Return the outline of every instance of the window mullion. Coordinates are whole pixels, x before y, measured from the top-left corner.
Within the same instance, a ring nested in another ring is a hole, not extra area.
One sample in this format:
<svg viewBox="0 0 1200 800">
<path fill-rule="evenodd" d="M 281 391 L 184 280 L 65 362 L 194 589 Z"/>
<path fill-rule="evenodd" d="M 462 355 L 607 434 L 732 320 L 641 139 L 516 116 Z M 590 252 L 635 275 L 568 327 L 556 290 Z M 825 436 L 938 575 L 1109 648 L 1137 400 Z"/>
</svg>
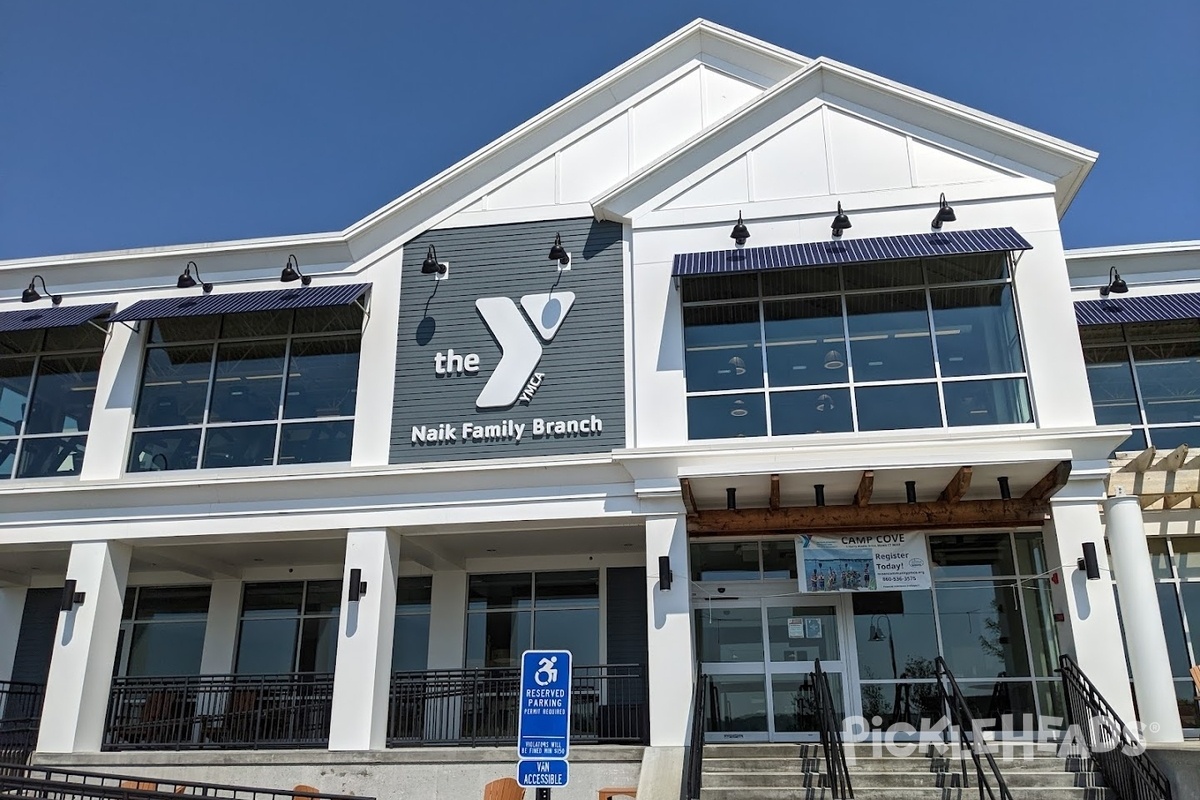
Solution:
<svg viewBox="0 0 1200 800">
<path fill-rule="evenodd" d="M 764 413 L 767 431 L 767 436 L 771 436 L 773 432 L 770 397 L 771 388 L 767 354 L 767 343 L 765 327 L 765 306 L 763 296 L 761 279 L 762 273 L 757 274 L 758 292 L 757 304 L 758 310 L 760 334 L 760 361 L 763 377 L 764 405 Z"/>
<path fill-rule="evenodd" d="M 1142 391 L 1133 353 L 1133 344 L 1127 340 L 1124 345 L 1126 352 L 1127 360 L 1133 384 L 1139 417 L 1145 440 L 1146 446 L 1152 446 L 1152 440 Z"/>
<path fill-rule="evenodd" d="M 285 341 L 285 350 L 283 360 L 280 391 L 275 421 L 276 432 L 274 446 L 272 464 L 278 464 L 278 461 L 282 435 L 282 422 L 288 387 L 290 379 L 290 360 L 293 342 L 292 332 L 294 332 L 290 327 L 288 337 Z M 292 317 L 294 327 L 295 311 Z"/>
</svg>

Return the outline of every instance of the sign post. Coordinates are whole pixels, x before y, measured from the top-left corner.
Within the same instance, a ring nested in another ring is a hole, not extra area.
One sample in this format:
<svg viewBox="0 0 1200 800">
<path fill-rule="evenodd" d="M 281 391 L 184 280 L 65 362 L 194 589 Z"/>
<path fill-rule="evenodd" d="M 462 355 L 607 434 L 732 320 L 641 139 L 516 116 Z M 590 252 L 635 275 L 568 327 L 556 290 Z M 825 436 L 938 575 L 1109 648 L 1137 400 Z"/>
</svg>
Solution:
<svg viewBox="0 0 1200 800">
<path fill-rule="evenodd" d="M 550 787 L 567 785 L 569 777 L 568 761 L 570 737 L 571 675 L 571 651 L 530 650 L 522 653 L 520 688 L 518 707 L 518 750 L 517 781 L 523 788 L 537 788 L 537 800 L 550 800 Z"/>
</svg>

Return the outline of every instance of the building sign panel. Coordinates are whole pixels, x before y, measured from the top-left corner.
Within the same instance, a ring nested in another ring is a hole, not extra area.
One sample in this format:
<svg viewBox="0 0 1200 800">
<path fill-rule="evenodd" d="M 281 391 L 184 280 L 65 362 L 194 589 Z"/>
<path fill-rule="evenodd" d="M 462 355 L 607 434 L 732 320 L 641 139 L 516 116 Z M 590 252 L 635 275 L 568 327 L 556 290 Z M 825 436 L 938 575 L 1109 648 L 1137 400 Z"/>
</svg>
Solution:
<svg viewBox="0 0 1200 800">
<path fill-rule="evenodd" d="M 802 535 L 796 541 L 800 592 L 889 591 L 930 588 L 931 582 L 924 534 L 918 531 L 874 534 Z"/>
<path fill-rule="evenodd" d="M 403 267 L 391 457 L 393 463 L 603 452 L 624 447 L 624 308 L 620 225 L 585 219 L 432 231 L 407 244 Z M 445 280 L 420 273 L 429 244 L 435 247 L 439 260 L 451 263 Z M 573 257 L 566 270 L 546 256 L 557 233 Z"/>
</svg>

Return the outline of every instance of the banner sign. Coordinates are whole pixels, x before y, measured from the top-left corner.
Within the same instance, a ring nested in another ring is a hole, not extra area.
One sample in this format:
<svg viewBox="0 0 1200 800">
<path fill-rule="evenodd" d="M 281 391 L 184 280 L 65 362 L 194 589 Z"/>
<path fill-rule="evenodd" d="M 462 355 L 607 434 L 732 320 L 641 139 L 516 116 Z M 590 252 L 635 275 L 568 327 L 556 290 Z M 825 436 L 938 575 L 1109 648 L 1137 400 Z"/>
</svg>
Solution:
<svg viewBox="0 0 1200 800">
<path fill-rule="evenodd" d="M 903 532 L 897 533 L 832 535 L 801 535 L 796 542 L 800 592 L 873 591 L 889 591 L 930 588 L 931 582 L 924 533 Z"/>
</svg>

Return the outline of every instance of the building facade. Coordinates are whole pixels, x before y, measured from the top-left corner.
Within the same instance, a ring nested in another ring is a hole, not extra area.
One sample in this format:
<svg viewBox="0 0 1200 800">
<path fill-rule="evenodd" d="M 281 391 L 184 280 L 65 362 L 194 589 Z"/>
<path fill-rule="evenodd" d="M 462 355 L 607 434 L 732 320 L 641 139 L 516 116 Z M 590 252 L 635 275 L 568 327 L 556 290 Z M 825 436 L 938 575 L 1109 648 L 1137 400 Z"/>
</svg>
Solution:
<svg viewBox="0 0 1200 800">
<path fill-rule="evenodd" d="M 93 764 L 111 751 L 300 749 L 376 753 L 414 744 L 506 743 L 513 734 L 511 671 L 526 648 L 570 648 L 577 664 L 574 733 L 581 742 L 635 745 L 674 758 L 687 742 L 695 675 L 712 675 L 718 700 L 710 741 L 805 741 L 815 732 L 805 682 L 818 658 L 832 675 L 842 709 L 877 734 L 935 711 L 934 660 L 943 658 L 982 715 L 1010 717 L 1013 735 L 1049 735 L 1064 709 L 1056 666 L 1069 653 L 1127 721 L 1155 722 L 1163 742 L 1197 727 L 1189 675 L 1196 481 L 1187 453 L 1200 314 L 1188 282 L 1200 281 L 1197 245 L 1064 253 L 1058 225 L 1097 154 L 827 59 L 809 59 L 699 20 L 342 233 L 0 262 L 0 678 L 45 694 L 35 758 Z M 1168 293 L 1188 301 L 1137 304 L 1131 319 L 1087 317 L 1115 264 L 1133 288 L 1119 302 Z M 1118 543 L 1102 503 L 1120 487 L 1136 508 Z M 1118 604 L 1139 638 L 1128 669 L 1113 655 L 1124 641 Z M 1076 565 L 1087 544 L 1097 545 L 1100 581 Z M 615 772 L 636 780 L 641 750 Z"/>
</svg>

